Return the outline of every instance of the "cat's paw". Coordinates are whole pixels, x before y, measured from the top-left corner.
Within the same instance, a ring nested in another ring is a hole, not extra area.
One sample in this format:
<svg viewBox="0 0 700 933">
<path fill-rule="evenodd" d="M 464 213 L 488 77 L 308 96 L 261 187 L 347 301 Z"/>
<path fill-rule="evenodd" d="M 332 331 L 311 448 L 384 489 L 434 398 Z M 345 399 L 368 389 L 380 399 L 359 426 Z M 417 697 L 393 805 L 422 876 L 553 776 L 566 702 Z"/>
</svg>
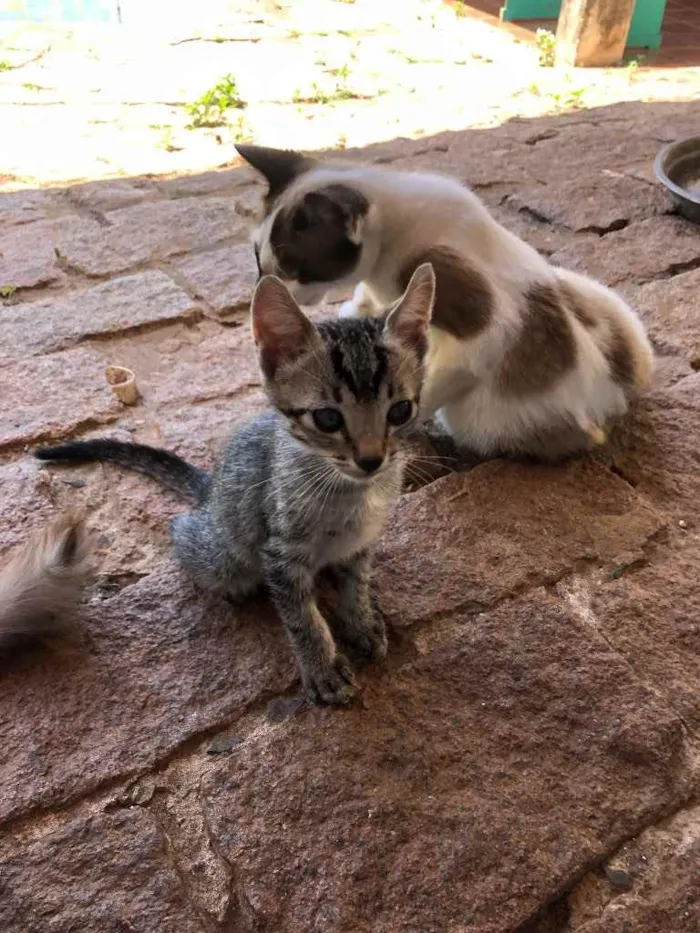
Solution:
<svg viewBox="0 0 700 933">
<path fill-rule="evenodd" d="M 383 619 L 378 613 L 369 618 L 365 618 L 351 626 L 345 625 L 342 635 L 342 639 L 364 656 L 375 662 L 382 660 L 386 656 L 388 648 L 386 627 Z"/>
<path fill-rule="evenodd" d="M 320 705 L 348 705 L 356 695 L 357 691 L 353 672 L 347 660 L 343 655 L 338 653 L 329 664 L 306 670 L 302 672 L 304 686 L 307 699 L 310 703 Z"/>
</svg>

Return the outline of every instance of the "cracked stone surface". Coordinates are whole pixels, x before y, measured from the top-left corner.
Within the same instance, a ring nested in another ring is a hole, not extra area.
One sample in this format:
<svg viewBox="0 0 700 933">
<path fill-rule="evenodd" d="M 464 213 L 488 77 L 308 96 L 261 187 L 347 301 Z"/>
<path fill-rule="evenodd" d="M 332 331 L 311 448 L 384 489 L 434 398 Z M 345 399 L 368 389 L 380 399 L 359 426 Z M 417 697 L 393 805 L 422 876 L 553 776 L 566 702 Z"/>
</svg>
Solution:
<svg viewBox="0 0 700 933">
<path fill-rule="evenodd" d="M 83 507 L 96 540 L 95 574 L 73 636 L 46 649 L 0 659 L 0 925 L 5 932 L 232 933 L 695 933 L 698 923 L 700 680 L 700 337 L 698 228 L 667 212 L 670 205 L 647 171 L 660 144 L 698 125 L 700 104 L 626 104 L 414 140 L 402 139 L 342 154 L 404 168 L 452 172 L 473 184 L 500 221 L 557 261 L 618 286 L 643 316 L 659 354 L 654 386 L 596 455 L 557 468 L 493 461 L 404 494 L 379 549 L 374 585 L 390 630 L 388 659 L 358 672 L 362 700 L 347 711 L 307 709 L 299 702 L 296 670 L 283 633 L 263 595 L 239 609 L 196 593 L 169 556 L 168 519 L 187 506 L 149 480 L 104 465 L 40 469 L 29 452 L 40 441 L 104 435 L 166 446 L 209 468 L 230 429 L 265 407 L 246 310 L 256 271 L 248 241 L 260 187 L 243 167 L 167 179 L 130 178 L 0 196 L 0 287 L 0 367 L 0 561 L 61 508 Z M 116 400 L 104 378 L 109 362 L 134 369 L 141 398 L 129 409 Z"/>
</svg>

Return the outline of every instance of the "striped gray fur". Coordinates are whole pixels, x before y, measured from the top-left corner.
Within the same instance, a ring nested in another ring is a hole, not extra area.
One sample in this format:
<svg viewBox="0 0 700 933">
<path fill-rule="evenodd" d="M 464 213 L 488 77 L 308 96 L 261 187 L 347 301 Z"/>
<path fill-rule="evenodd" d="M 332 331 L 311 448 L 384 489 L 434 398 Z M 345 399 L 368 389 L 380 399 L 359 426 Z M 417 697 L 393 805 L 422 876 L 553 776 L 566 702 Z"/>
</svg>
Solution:
<svg viewBox="0 0 700 933">
<path fill-rule="evenodd" d="M 36 451 L 40 460 L 63 461 L 107 460 L 141 471 L 195 499 L 195 508 L 171 520 L 171 536 L 176 557 L 198 586 L 238 602 L 264 583 L 275 603 L 297 657 L 306 693 L 312 702 L 348 703 L 355 692 L 352 672 L 334 637 L 375 660 L 385 656 L 387 645 L 384 624 L 373 608 L 370 591 L 371 550 L 401 489 L 406 447 L 405 434 L 417 414 L 434 290 L 434 275 L 429 265 L 417 269 L 401 301 L 384 317 L 327 322 L 314 327 L 279 280 L 269 275 L 259 282 L 253 299 L 252 320 L 262 373 L 273 409 L 249 422 L 231 437 L 211 477 L 171 453 L 140 445 L 107 440 L 79 442 Z M 322 570 L 333 578 L 337 591 L 336 609 L 327 622 L 316 604 L 317 579 Z"/>
</svg>

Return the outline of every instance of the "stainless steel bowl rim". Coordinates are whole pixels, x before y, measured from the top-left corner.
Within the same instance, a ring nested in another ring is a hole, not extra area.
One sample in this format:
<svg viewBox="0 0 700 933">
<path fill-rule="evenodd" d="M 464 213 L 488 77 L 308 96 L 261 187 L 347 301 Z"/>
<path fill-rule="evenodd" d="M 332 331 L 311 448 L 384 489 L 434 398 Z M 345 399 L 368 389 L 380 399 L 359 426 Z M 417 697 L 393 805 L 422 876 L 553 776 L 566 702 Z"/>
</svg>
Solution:
<svg viewBox="0 0 700 933">
<path fill-rule="evenodd" d="M 682 144 L 686 144 L 694 141 L 697 142 L 699 160 L 700 162 L 700 136 L 692 136 L 670 143 L 663 147 L 657 155 L 654 162 L 654 169 L 657 179 L 663 183 L 668 189 L 681 199 L 700 205 L 700 196 L 679 185 L 668 176 L 664 167 L 667 157 L 671 152 Z"/>
</svg>

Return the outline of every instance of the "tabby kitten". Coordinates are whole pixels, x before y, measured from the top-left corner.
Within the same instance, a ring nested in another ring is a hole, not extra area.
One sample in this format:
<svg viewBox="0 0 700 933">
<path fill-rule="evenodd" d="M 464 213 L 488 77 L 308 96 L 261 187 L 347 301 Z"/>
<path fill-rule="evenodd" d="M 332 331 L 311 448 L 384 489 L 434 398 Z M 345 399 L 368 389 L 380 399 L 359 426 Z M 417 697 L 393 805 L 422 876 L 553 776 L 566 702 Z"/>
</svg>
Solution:
<svg viewBox="0 0 700 933">
<path fill-rule="evenodd" d="M 372 315 L 397 300 L 416 266 L 427 261 L 433 265 L 437 283 L 421 412 L 426 418 L 434 415 L 457 444 L 485 457 L 512 454 L 557 460 L 604 442 L 609 424 L 626 411 L 631 398 L 649 385 L 653 363 L 652 351 L 640 320 L 619 296 L 606 287 L 582 275 L 554 267 L 528 245 L 497 223 L 473 193 L 452 178 L 334 162 L 319 162 L 298 153 L 241 145 L 237 150 L 269 183 L 264 217 L 255 234 L 255 248 L 260 274 L 273 272 L 287 281 L 300 303 L 315 304 L 332 286 L 358 284 L 352 301 L 343 306 L 340 315 Z"/>
<path fill-rule="evenodd" d="M 435 284 L 431 266 L 422 264 L 414 273 L 402 298 L 388 316 L 311 324 L 279 279 L 267 275 L 257 284 L 252 303 L 252 326 L 266 389 L 274 410 L 252 420 L 232 437 L 211 477 L 168 451 L 106 439 L 66 444 L 37 451 L 38 459 L 57 461 L 111 461 L 146 474 L 195 499 L 196 508 L 172 520 L 171 535 L 176 557 L 199 586 L 238 601 L 265 583 L 279 612 L 299 662 L 304 686 L 311 702 L 347 703 L 354 694 L 353 675 L 314 599 L 317 578 L 323 569 L 331 572 L 338 591 L 338 612 L 329 622 L 339 640 L 378 660 L 387 653 L 385 625 L 373 608 L 370 593 L 370 553 L 401 490 L 404 459 L 402 432 L 417 415 Z"/>
</svg>

